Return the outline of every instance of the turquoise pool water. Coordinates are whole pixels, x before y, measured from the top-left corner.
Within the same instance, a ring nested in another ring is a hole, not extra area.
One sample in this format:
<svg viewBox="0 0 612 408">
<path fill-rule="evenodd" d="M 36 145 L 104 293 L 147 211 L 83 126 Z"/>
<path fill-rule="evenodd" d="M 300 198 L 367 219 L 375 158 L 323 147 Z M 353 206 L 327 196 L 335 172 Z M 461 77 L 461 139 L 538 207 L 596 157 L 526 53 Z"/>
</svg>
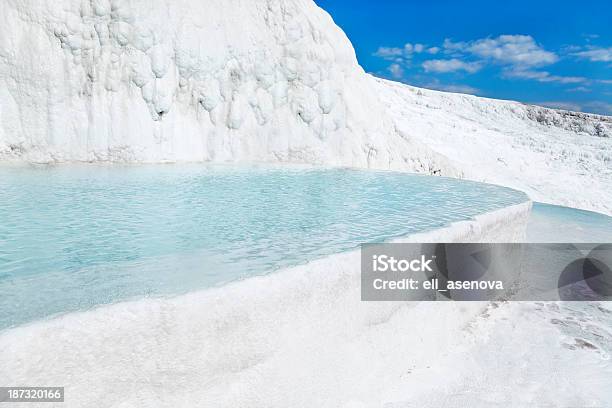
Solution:
<svg viewBox="0 0 612 408">
<path fill-rule="evenodd" d="M 530 242 L 537 242 L 554 243 L 559 242 L 608 243 L 612 243 L 612 217 L 593 212 L 571 208 L 539 203 L 534 203 L 531 216 L 527 230 L 527 240 Z"/>
<path fill-rule="evenodd" d="M 384 240 L 442 226 L 486 212 L 528 200 L 524 194 L 507 188 L 452 179 L 394 173 L 348 170 L 186 165 L 161 166 L 106 166 L 0 167 L 0 329 L 63 312 L 86 309 L 95 305 L 144 296 L 181 293 L 306 262 L 316 258 L 357 247 L 361 243 Z"/>
</svg>

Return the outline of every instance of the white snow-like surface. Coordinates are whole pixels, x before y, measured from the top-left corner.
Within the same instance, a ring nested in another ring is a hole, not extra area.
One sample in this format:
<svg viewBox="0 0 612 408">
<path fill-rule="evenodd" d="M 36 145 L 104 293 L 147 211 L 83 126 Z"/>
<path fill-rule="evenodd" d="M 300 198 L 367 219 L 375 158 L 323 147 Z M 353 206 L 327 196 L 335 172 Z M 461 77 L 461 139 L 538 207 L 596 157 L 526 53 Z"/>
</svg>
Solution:
<svg viewBox="0 0 612 408">
<path fill-rule="evenodd" d="M 612 399 L 610 386 L 612 341 L 612 311 L 606 303 L 458 302 L 360 302 L 359 251 L 350 251 L 262 277 L 252 278 L 217 288 L 167 299 L 147 299 L 122 303 L 26 325 L 0 333 L 0 378 L 11 384 L 65 384 L 67 401 L 61 406 L 127 408 L 212 406 L 217 407 L 425 407 L 442 407 L 603 406 Z M 479 216 L 474 220 L 404 239 L 408 241 L 492 241 L 492 234 L 500 241 L 513 241 L 523 237 L 530 202 Z"/>
<path fill-rule="evenodd" d="M 360 302 L 360 251 L 353 250 L 265 276 L 252 278 L 217 288 L 166 299 L 147 299 L 116 304 L 26 325 L 0 333 L 0 378 L 8 384 L 61 384 L 66 386 L 66 407 L 188 407 L 199 406 L 232 407 L 376 407 L 429 390 L 441 394 L 462 377 L 462 372 L 445 372 L 447 359 L 455 357 L 455 350 L 465 350 L 478 335 L 469 335 L 465 328 L 486 308 L 487 302 Z M 401 241 L 491 241 L 493 235 L 502 242 L 520 239 L 524 234 L 531 203 L 527 202 L 490 213 L 437 230 L 406 238 Z"/>
<path fill-rule="evenodd" d="M 533 200 L 612 214 L 612 117 L 554 110 L 510 101 L 504 101 L 422 89 L 385 80 L 372 78 L 379 86 L 378 90 L 389 114 L 393 117 L 398 131 L 406 138 L 427 146 L 450 160 L 452 165 L 466 178 L 507 186 L 526 192 Z"/>
<path fill-rule="evenodd" d="M 386 116 L 373 85 L 358 64 L 351 43 L 327 14 L 310 0 L 89 0 L 5 0 L 0 9 L 0 160 L 22 160 L 34 162 L 91 161 L 163 162 L 168 161 L 243 161 L 290 162 L 401 169 L 429 172 L 438 169 L 451 176 L 456 173 L 424 146 L 413 146 L 394 131 L 392 121 Z"/>
<path fill-rule="evenodd" d="M 350 42 L 329 16 L 310 0 L 4 0 L 0 12 L 0 161 L 56 162 L 69 161 L 146 162 L 185 161 L 245 161 L 294 162 L 417 171 L 486 181 L 523 190 L 536 200 L 612 213 L 611 118 L 556 111 L 514 103 L 418 89 L 369 77 L 358 65 Z M 612 314 L 607 304 L 566 305 L 455 303 L 368 303 L 359 301 L 358 254 L 352 251 L 286 271 L 172 299 L 149 299 L 115 305 L 20 327 L 0 333 L 0 376 L 7 384 L 66 385 L 66 406 L 156 407 L 219 406 L 365 407 L 462 406 L 602 406 L 612 399 L 609 388 Z M 437 235 L 414 236 L 414 240 L 514 240 L 526 211 L 490 215 Z"/>
</svg>

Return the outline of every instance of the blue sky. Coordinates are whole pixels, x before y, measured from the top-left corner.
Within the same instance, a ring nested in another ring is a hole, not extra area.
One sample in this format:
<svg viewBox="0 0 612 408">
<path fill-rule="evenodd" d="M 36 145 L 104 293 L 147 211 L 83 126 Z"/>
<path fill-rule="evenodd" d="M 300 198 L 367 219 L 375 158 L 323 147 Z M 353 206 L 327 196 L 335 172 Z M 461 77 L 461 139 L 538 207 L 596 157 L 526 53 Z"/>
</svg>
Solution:
<svg viewBox="0 0 612 408">
<path fill-rule="evenodd" d="M 330 13 L 336 22 L 347 34 L 354 46 L 360 63 L 365 70 L 376 75 L 424 87 L 461 92 L 496 98 L 516 100 L 553 107 L 612 115 L 612 2 L 600 1 L 567 2 L 561 1 L 516 0 L 503 2 L 481 1 L 319 0 L 314 1 Z"/>
</svg>

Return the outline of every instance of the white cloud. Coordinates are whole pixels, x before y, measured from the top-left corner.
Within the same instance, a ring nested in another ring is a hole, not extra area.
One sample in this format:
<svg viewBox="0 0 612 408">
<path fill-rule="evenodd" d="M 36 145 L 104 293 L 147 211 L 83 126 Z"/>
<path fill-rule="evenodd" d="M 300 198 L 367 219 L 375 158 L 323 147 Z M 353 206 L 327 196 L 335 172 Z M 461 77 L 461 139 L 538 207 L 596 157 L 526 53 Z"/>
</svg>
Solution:
<svg viewBox="0 0 612 408">
<path fill-rule="evenodd" d="M 519 68 L 517 69 L 511 69 L 504 71 L 504 77 L 509 78 L 515 78 L 532 80 L 536 80 L 539 82 L 556 82 L 564 84 L 576 84 L 586 82 L 588 81 L 587 78 L 582 77 L 570 76 L 563 76 L 553 75 L 546 71 L 537 71 L 526 69 Z"/>
<path fill-rule="evenodd" d="M 422 65 L 426 72 L 448 73 L 449 72 L 464 71 L 470 73 L 474 73 L 478 71 L 482 68 L 481 64 L 477 62 L 465 62 L 455 58 L 451 59 L 445 60 L 437 59 L 439 60 L 429 60 L 425 61 Z"/>
<path fill-rule="evenodd" d="M 576 57 L 587 59 L 593 62 L 612 62 L 612 47 L 606 48 L 600 48 L 590 47 L 588 50 L 577 52 L 572 55 L 578 56 Z"/>
<path fill-rule="evenodd" d="M 444 49 L 453 52 L 460 52 L 467 53 L 480 58 L 487 59 L 498 63 L 526 67 L 533 67 L 547 65 L 554 63 L 558 61 L 558 56 L 554 53 L 546 50 L 536 43 L 532 36 L 525 35 L 502 35 L 495 38 L 489 38 L 481 39 L 469 42 L 461 42 L 455 43 L 448 39 L 444 41 Z"/>
<path fill-rule="evenodd" d="M 583 47 L 575 45 L 565 45 L 567 46 L 563 46 L 560 50 L 561 53 L 568 54 L 573 54 L 576 52 L 583 50 Z"/>
<path fill-rule="evenodd" d="M 393 59 L 397 57 L 399 57 L 403 55 L 403 51 L 401 48 L 391 47 L 379 47 L 378 50 L 372 55 L 386 59 Z"/>
<path fill-rule="evenodd" d="M 443 47 L 445 51 L 460 51 L 464 50 L 467 46 L 467 42 L 454 42 L 451 40 L 447 38 L 448 39 L 445 39 L 443 43 Z"/>
<path fill-rule="evenodd" d="M 424 88 L 442 91 L 475 95 L 482 95 L 482 91 L 476 88 L 472 87 L 468 85 L 458 84 L 444 84 L 440 82 L 436 77 L 432 80 L 427 82 L 419 82 L 414 85 Z"/>
<path fill-rule="evenodd" d="M 386 60 L 399 62 L 403 59 L 411 59 L 413 54 L 417 54 L 426 51 L 430 52 L 430 50 L 427 50 L 425 45 L 417 43 L 415 44 L 410 43 L 406 43 L 403 48 L 395 47 L 386 47 L 380 46 L 374 54 L 372 55 L 382 58 Z"/>
<path fill-rule="evenodd" d="M 584 86 L 580 86 L 566 90 L 569 92 L 580 92 L 587 93 L 592 91 L 592 90 Z"/>
<path fill-rule="evenodd" d="M 404 74 L 404 70 L 403 69 L 399 64 L 395 63 L 391 64 L 388 68 L 389 73 L 390 71 L 392 77 L 395 79 L 400 79 L 402 78 Z"/>
<path fill-rule="evenodd" d="M 424 51 L 426 46 L 422 44 L 418 43 L 414 44 L 410 43 L 406 43 L 404 46 L 404 52 L 409 55 L 409 54 L 416 53 L 421 53 Z"/>
<path fill-rule="evenodd" d="M 444 73 L 463 72 L 474 74 L 487 65 L 496 65 L 501 67 L 502 77 L 537 81 L 543 83 L 555 83 L 575 86 L 569 91 L 580 92 L 589 92 L 588 86 L 596 84 L 612 84 L 612 80 L 604 79 L 590 79 L 580 76 L 554 75 L 543 67 L 556 63 L 559 59 L 557 53 L 549 51 L 539 44 L 529 35 L 502 35 L 495 37 L 478 39 L 470 41 L 456 42 L 446 38 L 441 47 L 415 43 L 406 43 L 403 48 L 393 47 L 380 47 L 374 55 L 381 57 L 394 64 L 388 68 L 394 78 L 404 77 L 404 69 L 412 65 L 412 61 L 420 55 L 437 55 L 443 52 L 445 58 L 427 59 L 423 56 L 421 66 L 426 73 Z M 612 62 L 612 47 L 606 48 L 567 46 L 559 50 L 560 55 L 569 55 L 594 61 Z"/>
</svg>

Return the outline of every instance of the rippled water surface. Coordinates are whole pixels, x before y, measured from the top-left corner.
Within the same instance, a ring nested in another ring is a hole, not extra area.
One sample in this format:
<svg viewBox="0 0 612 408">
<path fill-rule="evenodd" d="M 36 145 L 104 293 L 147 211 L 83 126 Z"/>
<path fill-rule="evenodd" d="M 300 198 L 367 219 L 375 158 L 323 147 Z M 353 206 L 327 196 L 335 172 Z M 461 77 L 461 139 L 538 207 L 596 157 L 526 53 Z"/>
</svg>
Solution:
<svg viewBox="0 0 612 408">
<path fill-rule="evenodd" d="M 612 217 L 589 211 L 540 203 L 534 203 L 527 230 L 527 240 L 530 242 L 543 242 L 550 243 L 561 242 L 612 243 Z"/>
<path fill-rule="evenodd" d="M 501 187 L 451 179 L 394 173 L 331 169 L 290 169 L 286 168 L 166 165 L 125 167 L 117 166 L 4 167 L 0 171 L 0 328 L 6 327 L 62 312 L 85 309 L 98 304 L 142 296 L 180 293 L 282 268 L 355 247 L 364 242 L 378 241 L 438 227 L 488 211 L 525 201 L 526 195 Z"/>
</svg>

